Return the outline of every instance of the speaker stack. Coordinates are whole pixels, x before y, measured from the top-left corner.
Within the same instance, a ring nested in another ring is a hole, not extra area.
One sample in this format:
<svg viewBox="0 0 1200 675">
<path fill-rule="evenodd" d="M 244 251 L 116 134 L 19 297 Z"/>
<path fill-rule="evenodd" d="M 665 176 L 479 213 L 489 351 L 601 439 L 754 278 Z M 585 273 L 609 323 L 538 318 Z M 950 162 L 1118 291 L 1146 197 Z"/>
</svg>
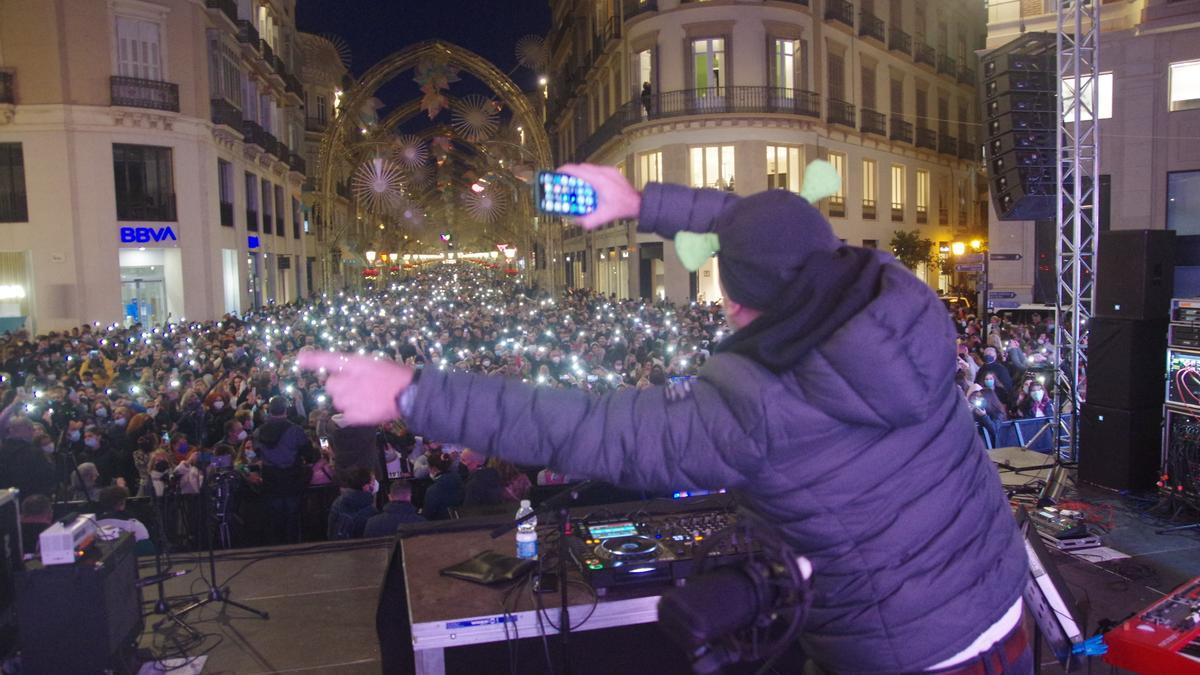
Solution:
<svg viewBox="0 0 1200 675">
<path fill-rule="evenodd" d="M 1027 33 L 986 55 L 982 60 L 982 91 L 988 177 L 995 210 L 1000 220 L 1036 220 L 1056 217 L 1057 173 L 1055 168 L 1057 123 L 1057 106 L 1056 37 L 1049 33 Z"/>
<path fill-rule="evenodd" d="M 1113 490 L 1151 490 L 1160 480 L 1163 412 L 1165 389 L 1161 372 L 1168 349 L 1168 330 L 1174 274 L 1174 231 L 1163 230 L 1120 230 L 1100 233 L 1096 263 L 1095 312 L 1088 335 L 1088 362 L 1086 399 L 1080 421 L 1079 479 Z"/>
</svg>

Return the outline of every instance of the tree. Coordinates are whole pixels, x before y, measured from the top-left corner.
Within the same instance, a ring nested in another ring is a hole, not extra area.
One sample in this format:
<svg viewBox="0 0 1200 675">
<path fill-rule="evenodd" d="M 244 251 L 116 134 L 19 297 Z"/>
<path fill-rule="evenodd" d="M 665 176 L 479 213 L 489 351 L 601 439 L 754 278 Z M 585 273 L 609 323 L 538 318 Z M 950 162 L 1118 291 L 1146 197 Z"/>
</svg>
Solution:
<svg viewBox="0 0 1200 675">
<path fill-rule="evenodd" d="M 893 235 L 890 245 L 893 253 L 898 260 L 909 269 L 915 271 L 919 264 L 935 262 L 933 254 L 933 243 L 931 239 L 921 237 L 919 230 L 906 231 L 896 230 Z"/>
</svg>

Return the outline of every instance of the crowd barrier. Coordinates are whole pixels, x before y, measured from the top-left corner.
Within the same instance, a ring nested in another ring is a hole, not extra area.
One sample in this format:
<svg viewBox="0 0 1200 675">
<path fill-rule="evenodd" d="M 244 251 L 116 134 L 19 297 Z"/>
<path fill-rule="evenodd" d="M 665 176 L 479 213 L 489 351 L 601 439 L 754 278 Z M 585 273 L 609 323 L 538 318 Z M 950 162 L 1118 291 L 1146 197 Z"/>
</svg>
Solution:
<svg viewBox="0 0 1200 675">
<path fill-rule="evenodd" d="M 1028 450 L 1050 453 L 1054 450 L 1057 433 L 1052 429 L 1042 430 L 1048 425 L 1053 425 L 1054 417 L 1044 417 L 1012 420 L 999 423 L 995 437 L 989 429 L 977 424 L 978 431 L 983 439 L 985 446 L 989 450 L 1000 447 L 1023 447 Z M 1062 414 L 1061 419 L 1068 428 L 1071 423 L 1072 414 Z"/>
</svg>

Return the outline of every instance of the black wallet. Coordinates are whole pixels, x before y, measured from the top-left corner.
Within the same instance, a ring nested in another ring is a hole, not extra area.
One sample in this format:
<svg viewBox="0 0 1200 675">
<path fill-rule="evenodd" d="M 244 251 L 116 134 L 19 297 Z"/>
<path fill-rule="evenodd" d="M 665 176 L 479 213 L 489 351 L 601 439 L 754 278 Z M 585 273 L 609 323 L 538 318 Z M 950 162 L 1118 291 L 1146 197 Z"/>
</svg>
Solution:
<svg viewBox="0 0 1200 675">
<path fill-rule="evenodd" d="M 526 559 L 521 559 L 491 551 L 484 551 L 467 560 L 445 568 L 439 572 L 443 575 L 487 585 L 513 581 L 529 573 L 535 565 L 537 561 Z"/>
</svg>

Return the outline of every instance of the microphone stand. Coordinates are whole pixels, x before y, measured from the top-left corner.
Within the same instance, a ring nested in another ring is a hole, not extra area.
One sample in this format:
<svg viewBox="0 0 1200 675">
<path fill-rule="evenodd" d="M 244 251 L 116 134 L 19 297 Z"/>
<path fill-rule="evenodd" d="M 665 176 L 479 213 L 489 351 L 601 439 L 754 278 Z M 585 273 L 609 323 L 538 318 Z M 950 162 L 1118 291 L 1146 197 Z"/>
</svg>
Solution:
<svg viewBox="0 0 1200 675">
<path fill-rule="evenodd" d="M 558 531 L 557 556 L 557 570 L 560 598 L 559 630 L 562 671 L 563 675 L 570 675 L 569 646 L 569 638 L 571 630 L 568 597 L 567 570 L 566 564 L 569 553 L 568 538 L 571 534 L 569 515 L 569 507 L 585 492 L 595 486 L 594 481 L 583 481 L 575 485 L 563 490 L 541 504 L 538 509 L 518 519 L 494 529 L 490 534 L 493 539 L 500 537 L 540 514 L 545 515 L 554 512 L 557 516 Z"/>
</svg>

